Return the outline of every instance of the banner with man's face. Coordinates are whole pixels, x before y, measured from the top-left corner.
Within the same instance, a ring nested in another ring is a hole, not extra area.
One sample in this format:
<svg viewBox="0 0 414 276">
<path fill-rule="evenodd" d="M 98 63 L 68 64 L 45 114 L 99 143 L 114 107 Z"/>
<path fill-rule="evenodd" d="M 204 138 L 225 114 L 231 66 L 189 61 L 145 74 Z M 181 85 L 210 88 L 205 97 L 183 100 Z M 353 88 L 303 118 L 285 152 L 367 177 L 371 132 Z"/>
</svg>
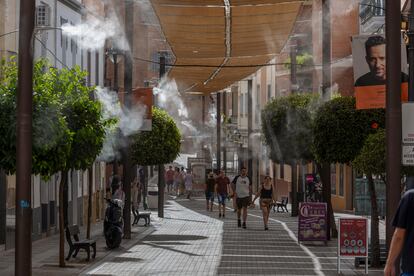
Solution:
<svg viewBox="0 0 414 276">
<path fill-rule="evenodd" d="M 364 109 L 385 108 L 386 92 L 386 41 L 383 35 L 361 35 L 352 37 L 352 52 L 353 58 L 354 80 L 356 103 L 356 109 Z M 401 47 L 401 58 L 402 62 L 401 73 L 401 91 L 396 92 L 401 93 L 403 102 L 408 100 L 408 79 L 407 56 L 404 43 L 402 40 Z"/>
</svg>

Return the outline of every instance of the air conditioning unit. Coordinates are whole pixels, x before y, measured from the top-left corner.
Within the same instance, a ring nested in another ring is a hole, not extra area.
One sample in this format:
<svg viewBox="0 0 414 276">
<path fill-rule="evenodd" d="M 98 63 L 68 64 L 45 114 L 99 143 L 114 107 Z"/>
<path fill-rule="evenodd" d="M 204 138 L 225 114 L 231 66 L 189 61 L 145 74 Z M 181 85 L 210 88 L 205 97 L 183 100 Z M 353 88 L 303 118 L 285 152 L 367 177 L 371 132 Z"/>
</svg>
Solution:
<svg viewBox="0 0 414 276">
<path fill-rule="evenodd" d="M 41 27 L 50 26 L 50 14 L 51 12 L 50 7 L 44 4 L 43 4 L 36 7 L 36 27 Z"/>
</svg>

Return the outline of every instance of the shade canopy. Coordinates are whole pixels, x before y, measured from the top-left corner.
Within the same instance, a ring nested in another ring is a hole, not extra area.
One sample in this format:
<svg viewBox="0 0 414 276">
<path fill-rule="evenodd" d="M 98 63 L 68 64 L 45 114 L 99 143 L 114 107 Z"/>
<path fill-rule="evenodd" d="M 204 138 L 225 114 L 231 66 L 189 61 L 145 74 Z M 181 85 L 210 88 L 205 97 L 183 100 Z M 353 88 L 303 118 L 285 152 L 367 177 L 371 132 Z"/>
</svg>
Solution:
<svg viewBox="0 0 414 276">
<path fill-rule="evenodd" d="M 280 52 L 285 44 L 291 32 L 303 1 L 292 0 L 157 0 L 151 0 L 165 36 L 176 58 L 175 65 L 169 72 L 168 76 L 176 81 L 178 87 L 181 92 L 200 92 L 207 94 L 221 90 L 257 71 L 261 67 L 253 67 L 249 65 L 266 64 Z"/>
</svg>

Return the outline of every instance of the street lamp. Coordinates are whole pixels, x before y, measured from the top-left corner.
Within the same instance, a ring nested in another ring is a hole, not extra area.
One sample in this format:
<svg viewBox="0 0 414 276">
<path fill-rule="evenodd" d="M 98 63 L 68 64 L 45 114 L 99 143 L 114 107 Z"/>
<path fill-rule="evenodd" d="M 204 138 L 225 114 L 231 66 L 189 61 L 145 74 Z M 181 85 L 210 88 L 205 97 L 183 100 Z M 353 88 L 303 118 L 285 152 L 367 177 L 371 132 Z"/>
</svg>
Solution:
<svg viewBox="0 0 414 276">
<path fill-rule="evenodd" d="M 119 88 L 118 87 L 118 64 L 120 60 L 121 59 L 117 56 L 121 54 L 116 48 L 112 47 L 108 49 L 107 48 L 106 55 L 114 65 L 114 72 L 112 86 L 112 90 L 118 93 Z M 113 163 L 113 175 L 117 175 L 118 169 L 118 162 L 115 155 Z"/>
<path fill-rule="evenodd" d="M 112 88 L 117 94 L 119 89 L 118 84 L 118 64 L 120 60 L 119 55 L 122 55 L 122 53 L 117 49 L 113 47 L 110 47 L 106 52 L 106 56 L 108 56 L 111 61 L 114 65 L 113 85 Z"/>
</svg>

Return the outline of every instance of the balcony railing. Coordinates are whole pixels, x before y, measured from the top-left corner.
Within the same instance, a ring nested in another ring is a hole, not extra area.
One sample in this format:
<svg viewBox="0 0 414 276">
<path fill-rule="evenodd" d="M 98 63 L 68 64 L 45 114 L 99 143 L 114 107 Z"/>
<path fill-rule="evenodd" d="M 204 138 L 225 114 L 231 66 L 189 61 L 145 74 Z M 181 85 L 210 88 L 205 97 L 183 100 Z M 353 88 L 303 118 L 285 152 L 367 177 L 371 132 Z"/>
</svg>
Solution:
<svg viewBox="0 0 414 276">
<path fill-rule="evenodd" d="M 359 14 L 361 21 L 361 25 L 364 25 L 374 17 L 381 17 L 385 16 L 385 0 L 362 0 L 360 4 L 360 14 Z"/>
</svg>

